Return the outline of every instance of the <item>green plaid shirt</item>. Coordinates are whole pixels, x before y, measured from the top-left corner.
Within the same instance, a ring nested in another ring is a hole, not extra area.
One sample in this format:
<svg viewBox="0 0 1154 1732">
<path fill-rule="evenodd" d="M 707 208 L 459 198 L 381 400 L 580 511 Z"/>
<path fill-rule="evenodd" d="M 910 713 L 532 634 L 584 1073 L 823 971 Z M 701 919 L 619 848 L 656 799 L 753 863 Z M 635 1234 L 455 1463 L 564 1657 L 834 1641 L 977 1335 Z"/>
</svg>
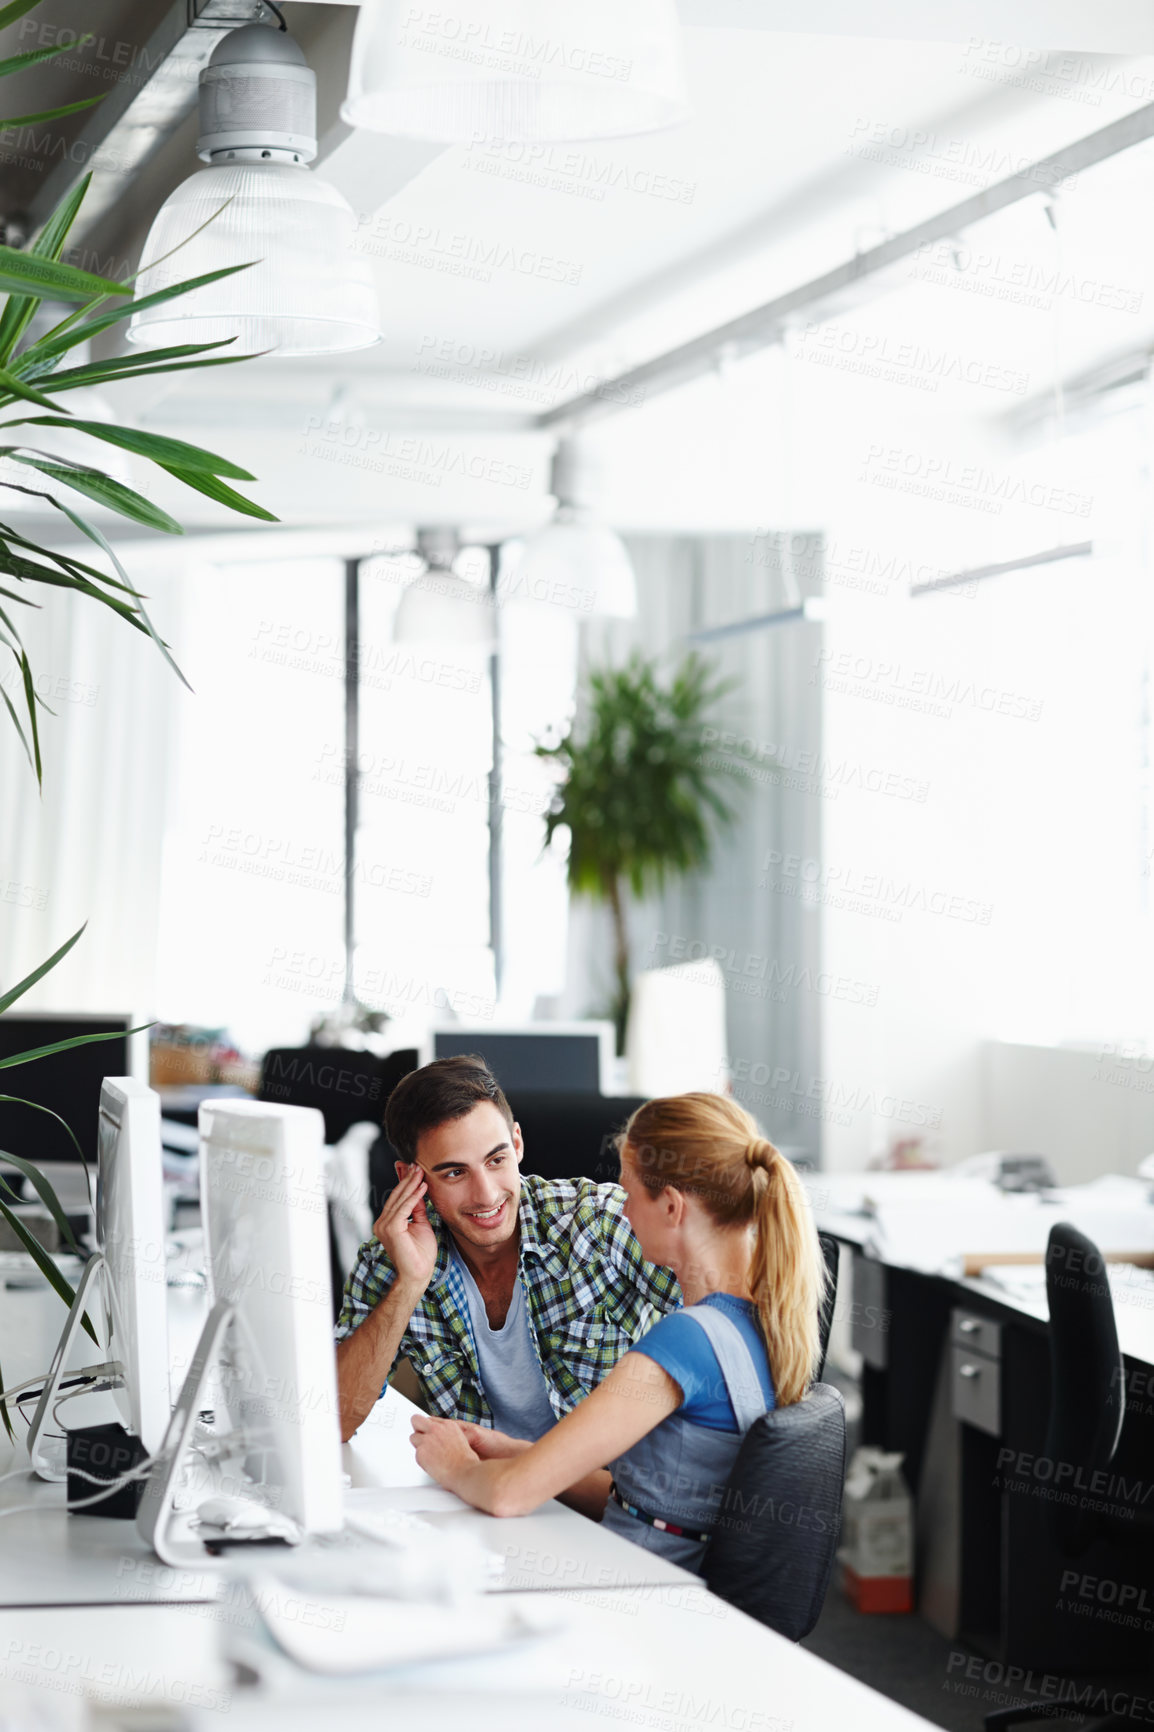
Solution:
<svg viewBox="0 0 1154 1732">
<path fill-rule="evenodd" d="M 664 1314 L 681 1305 L 681 1292 L 673 1272 L 647 1262 L 623 1212 L 624 1193 L 619 1186 L 583 1179 L 555 1181 L 524 1175 L 519 1202 L 519 1272 L 525 1291 L 532 1338 L 554 1414 L 560 1418 L 600 1382 L 628 1348 Z M 406 1328 L 396 1358 L 409 1358 L 433 1414 L 492 1425 L 492 1415 L 482 1384 L 470 1323 L 467 1297 L 448 1231 L 426 1198 L 426 1211 L 440 1243 L 435 1271 Z M 387 1293 L 394 1278 L 393 1265 L 375 1238 L 361 1246 L 357 1264 L 347 1281 L 336 1336 L 339 1341 L 352 1333 Z"/>
</svg>

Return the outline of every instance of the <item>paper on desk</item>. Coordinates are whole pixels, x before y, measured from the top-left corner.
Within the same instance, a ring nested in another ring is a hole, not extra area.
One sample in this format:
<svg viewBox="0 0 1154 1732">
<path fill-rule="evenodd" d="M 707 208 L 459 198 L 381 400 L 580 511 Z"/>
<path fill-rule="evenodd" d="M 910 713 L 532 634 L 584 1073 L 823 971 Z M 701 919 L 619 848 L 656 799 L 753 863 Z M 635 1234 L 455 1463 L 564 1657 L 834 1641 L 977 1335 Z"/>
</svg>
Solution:
<svg viewBox="0 0 1154 1732">
<path fill-rule="evenodd" d="M 454 1493 L 430 1481 L 428 1484 L 387 1487 L 359 1487 L 347 1488 L 344 1495 L 345 1508 L 350 1512 L 360 1511 L 369 1514 L 379 1511 L 398 1511 L 415 1514 L 460 1512 L 470 1507 Z"/>
<path fill-rule="evenodd" d="M 274 1577 L 249 1578 L 252 1592 L 267 1630 L 285 1654 L 308 1671 L 331 1675 L 351 1674 L 491 1653 L 501 1648 L 555 1633 L 564 1625 L 564 1613 L 555 1603 L 514 1606 L 508 1600 L 472 1598 L 453 1608 L 453 1616 L 447 1616 L 444 1602 L 411 1603 L 404 1618 L 396 1618 L 394 1604 L 350 1596 L 329 1596 L 323 1609 L 333 1614 L 310 1623 L 300 1617 L 298 1597 L 287 1598 Z"/>
</svg>

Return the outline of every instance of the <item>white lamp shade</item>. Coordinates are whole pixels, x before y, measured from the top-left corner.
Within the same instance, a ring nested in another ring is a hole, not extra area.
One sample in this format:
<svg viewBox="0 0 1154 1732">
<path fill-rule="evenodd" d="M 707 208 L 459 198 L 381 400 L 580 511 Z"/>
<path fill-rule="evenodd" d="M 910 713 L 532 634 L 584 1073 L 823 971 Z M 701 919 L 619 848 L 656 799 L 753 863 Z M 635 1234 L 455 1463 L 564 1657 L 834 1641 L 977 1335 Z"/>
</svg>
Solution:
<svg viewBox="0 0 1154 1732">
<path fill-rule="evenodd" d="M 450 9 L 404 0 L 364 0 L 356 27 L 348 94 L 340 113 L 349 124 L 401 136 L 452 143 L 580 141 L 647 133 L 687 119 L 680 30 L 673 0 L 505 0 L 458 0 Z"/>
<path fill-rule="evenodd" d="M 571 608 L 593 617 L 630 618 L 637 616 L 636 574 L 620 536 L 581 507 L 561 505 L 551 522 L 527 538 L 509 585 L 510 597 Z"/>
<path fill-rule="evenodd" d="M 274 350 L 279 357 L 331 354 L 363 348 L 379 340 L 376 290 L 368 260 L 351 249 L 356 223 L 352 209 L 338 191 L 303 168 L 286 164 L 245 162 L 210 166 L 194 174 L 170 195 L 155 218 L 142 255 L 139 294 L 144 295 L 230 265 L 256 263 L 226 278 L 133 316 L 127 334 L 132 342 L 148 348 L 235 338 L 238 352 Z"/>
<path fill-rule="evenodd" d="M 424 647 L 451 647 L 481 656 L 491 653 L 495 640 L 492 598 L 487 590 L 444 569 L 435 569 L 412 580 L 402 596 L 394 616 L 393 635 L 395 642 Z"/>
<path fill-rule="evenodd" d="M 138 492 L 147 492 L 147 479 L 137 476 L 129 452 L 79 431 L 65 428 L 26 426 L 4 435 L 4 443 L 26 443 L 30 455 L 41 454 L 50 459 L 82 464 Z M 0 517 L 53 510 L 47 501 L 13 489 L 26 488 L 61 495 L 67 503 L 85 516 L 94 515 L 104 521 L 117 516 L 87 497 L 31 468 L 6 457 L 0 459 L 0 485 L 0 499 Z M 70 413 L 78 419 L 120 425 L 124 421 L 96 388 L 84 387 L 61 395 L 57 413 Z M 28 405 L 30 414 L 48 413 Z"/>
</svg>

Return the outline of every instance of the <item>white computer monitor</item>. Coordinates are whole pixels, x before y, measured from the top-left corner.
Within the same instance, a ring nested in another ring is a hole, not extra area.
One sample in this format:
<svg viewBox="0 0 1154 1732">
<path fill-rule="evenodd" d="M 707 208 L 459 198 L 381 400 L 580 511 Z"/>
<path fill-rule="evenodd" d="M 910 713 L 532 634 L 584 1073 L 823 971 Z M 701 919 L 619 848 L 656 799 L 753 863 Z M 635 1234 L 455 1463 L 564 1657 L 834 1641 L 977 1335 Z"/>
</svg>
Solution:
<svg viewBox="0 0 1154 1732">
<path fill-rule="evenodd" d="M 200 1468 L 191 1494 L 180 1489 L 199 1448 L 205 1460 L 202 1412 L 212 1409 L 210 1454 L 219 1465 L 219 1483 L 230 1493 L 248 1495 L 294 1521 L 306 1535 L 338 1531 L 343 1523 L 343 1494 L 324 1169 L 324 1117 L 315 1109 L 230 1099 L 202 1104 L 199 1114 L 202 1212 L 212 1308 L 163 1443 L 161 1469 L 148 1480 L 138 1514 L 138 1528 L 167 1563 L 204 1555 L 194 1511 L 214 1488 Z"/>
<path fill-rule="evenodd" d="M 47 1478 L 63 1477 L 63 1461 L 44 1445 L 66 1362 L 86 1312 L 100 1336 L 100 1347 L 91 1349 L 93 1362 L 111 1366 L 112 1396 L 122 1424 L 153 1456 L 160 1447 L 171 1413 L 167 1316 L 166 1253 L 159 1096 L 133 1077 L 104 1078 L 100 1093 L 97 1142 L 96 1252 L 86 1265 L 29 1432 L 28 1447 L 33 1466 Z"/>
</svg>

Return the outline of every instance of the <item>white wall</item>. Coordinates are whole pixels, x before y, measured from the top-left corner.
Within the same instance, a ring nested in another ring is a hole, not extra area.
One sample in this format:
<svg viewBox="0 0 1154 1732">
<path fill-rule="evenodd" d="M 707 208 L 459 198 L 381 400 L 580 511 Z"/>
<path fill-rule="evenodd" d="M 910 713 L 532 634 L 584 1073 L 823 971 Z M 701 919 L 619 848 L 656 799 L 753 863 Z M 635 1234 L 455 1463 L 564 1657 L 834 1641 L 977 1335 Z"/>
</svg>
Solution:
<svg viewBox="0 0 1154 1732">
<path fill-rule="evenodd" d="M 1087 1050 L 991 1042 L 983 1048 L 987 1141 L 991 1148 L 1035 1150 L 1049 1156 L 1060 1182 L 1071 1184 L 1087 1181 L 1104 1172 L 1133 1173 L 1142 1159 L 1154 1150 L 1154 1058 L 1128 1043 L 1107 1042 Z"/>
<path fill-rule="evenodd" d="M 872 990 L 822 1005 L 824 1157 L 830 1168 L 860 1167 L 906 1138 L 920 1138 L 929 1158 L 949 1162 L 1001 1142 L 1046 1148 L 1043 1129 L 987 1109 L 983 1052 L 990 1037 L 1039 1040 L 1138 1039 L 1145 1031 L 1149 944 L 1145 697 L 1150 630 L 1142 536 L 1145 513 L 1143 423 L 1132 420 L 1059 446 L 1018 447 L 993 412 L 1008 406 L 992 388 L 949 410 L 910 380 L 876 381 L 848 368 L 816 367 L 776 351 L 592 431 L 608 476 L 606 509 L 623 527 L 661 520 L 691 530 L 746 526 L 755 560 L 767 529 L 818 529 L 826 539 L 826 588 L 830 611 L 823 650 L 808 676 L 824 686 L 823 857 L 782 863 L 781 875 L 809 884 L 823 911 L 823 966 Z M 910 584 L 1088 538 L 1099 554 L 911 602 Z M 1104 1149 L 1089 1168 L 1118 1164 Z"/>
</svg>

